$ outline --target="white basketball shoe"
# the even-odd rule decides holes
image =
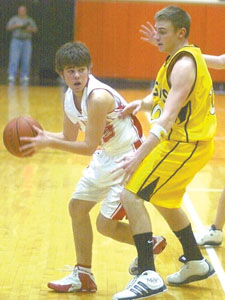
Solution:
[[[96,292],[97,290],[97,286],[94,277],[92,273],[88,272],[83,268],[79,266],[75,266],[73,272],[65,277],[59,280],[53,281],[48,283],[48,287],[58,292]]]
[[[198,245],[201,246],[207,245],[214,246],[218,246],[222,244],[223,238],[223,231],[219,230],[216,229],[214,225],[212,225],[207,231],[200,233],[195,234],[195,237]]]
[[[211,264],[205,259],[201,259],[203,260],[191,261],[187,262],[183,265],[179,271],[175,273],[168,276],[167,279],[168,284],[177,286],[196,281],[199,281],[207,278],[215,274],[215,271]]]
[[[138,276],[136,276],[129,282],[127,286],[123,291],[119,292],[113,296],[113,300],[123,300],[141,299],[157,295],[158,294],[165,292],[167,289],[165,284],[163,280],[160,276],[159,274],[154,271],[149,270],[144,272]]]

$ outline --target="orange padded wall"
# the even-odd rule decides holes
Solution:
[[[141,40],[139,32],[140,26],[148,21],[154,24],[154,14],[160,9],[172,3],[130,1],[92,1],[80,0],[76,1],[75,34],[75,39],[84,42],[89,48],[91,52],[93,63],[93,73],[99,77],[134,79],[138,80],[145,79],[155,79],[158,70],[166,57],[166,53],[160,53],[157,48]],[[176,3],[181,7],[187,11],[191,16],[192,20],[191,33],[189,38],[189,42],[197,45],[201,48],[203,53],[219,55],[225,52],[225,28],[224,24],[225,10],[225,5],[190,4]],[[225,82],[225,71],[219,71],[211,71],[212,76],[214,81]]]

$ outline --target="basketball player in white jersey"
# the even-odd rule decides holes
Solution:
[[[71,292],[75,291],[84,292],[94,292],[98,289],[91,271],[93,235],[89,213],[96,203],[103,201],[102,207],[97,220],[97,228],[100,233],[118,241],[130,244],[134,243],[130,232],[129,225],[120,221],[125,216],[125,212],[120,202],[120,194],[122,190],[123,172],[115,181],[115,175],[110,172],[116,165],[116,161],[125,154],[133,152],[142,144],[142,130],[139,122],[136,117],[129,117],[123,120],[118,117],[127,102],[112,88],[96,79],[90,72],[91,64],[90,52],[82,42],[73,42],[64,44],[56,53],[56,71],[66,82],[68,89],[65,94],[63,132],[57,133],[37,130],[38,136],[34,138],[22,138],[30,143],[22,148],[24,156],[46,147],[67,151],[82,155],[93,156],[89,166],[84,171],[83,176],[78,183],[69,205],[69,211],[71,215],[77,261],[75,268],[71,274],[62,279],[48,283],[48,287],[58,292]],[[159,236],[154,238],[154,254],[160,253],[166,245],[165,239]],[[85,131],[84,141],[76,141],[79,130]]]

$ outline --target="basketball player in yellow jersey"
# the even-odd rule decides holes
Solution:
[[[142,200],[149,201],[157,208],[181,243],[186,261],[183,267],[177,272],[168,276],[168,284],[179,286],[191,282],[205,279],[214,274],[214,270],[210,263],[203,257],[197,244],[188,217],[180,206],[186,187],[196,174],[209,160],[213,153],[213,140],[216,130],[216,119],[214,105],[214,95],[212,85],[212,81],[200,49],[188,43],[188,37],[190,29],[190,16],[181,8],[174,6],[169,6],[156,13],[155,17],[156,39],[159,51],[166,52],[169,56],[159,71],[152,94],[142,100],[135,101],[125,108],[124,114],[135,113],[141,109],[151,111],[151,127],[149,135],[135,154],[126,156],[119,160],[117,170],[121,168],[125,171],[127,183],[121,197],[122,202],[127,213],[138,255],[137,266],[129,269],[135,276],[125,290],[114,295],[113,300],[132,299],[140,299],[162,293],[167,289],[163,280],[156,271],[153,257],[152,228],[150,218]]]
[[[223,238],[223,229],[225,222],[225,187],[220,196],[217,210],[215,218],[212,225],[202,232],[195,235],[197,243],[200,246],[208,245],[213,246],[217,246],[222,244]],[[153,45],[157,46],[156,35],[156,31],[150,22],[147,22],[146,25],[142,25],[140,31],[142,35],[141,39]],[[225,54],[219,55],[219,56],[203,54],[205,60],[208,68],[219,69],[225,69]]]

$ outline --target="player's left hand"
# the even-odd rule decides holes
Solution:
[[[50,140],[46,133],[44,131],[33,125],[34,130],[37,132],[37,136],[33,137],[21,137],[20,140],[23,141],[28,142],[28,143],[20,147],[20,149],[24,156],[28,156],[48,146]]]
[[[123,183],[127,183],[131,177],[132,175],[136,170],[139,165],[139,161],[136,159],[135,154],[129,154],[122,156],[120,159],[116,160],[116,163],[118,163],[118,166],[114,168],[111,172],[112,173],[114,173],[120,170],[123,170],[124,174],[124,176]]]
[[[136,115],[141,109],[142,104],[142,100],[136,100],[126,105],[122,112],[120,112],[119,117],[120,119],[124,119],[129,115]]]

